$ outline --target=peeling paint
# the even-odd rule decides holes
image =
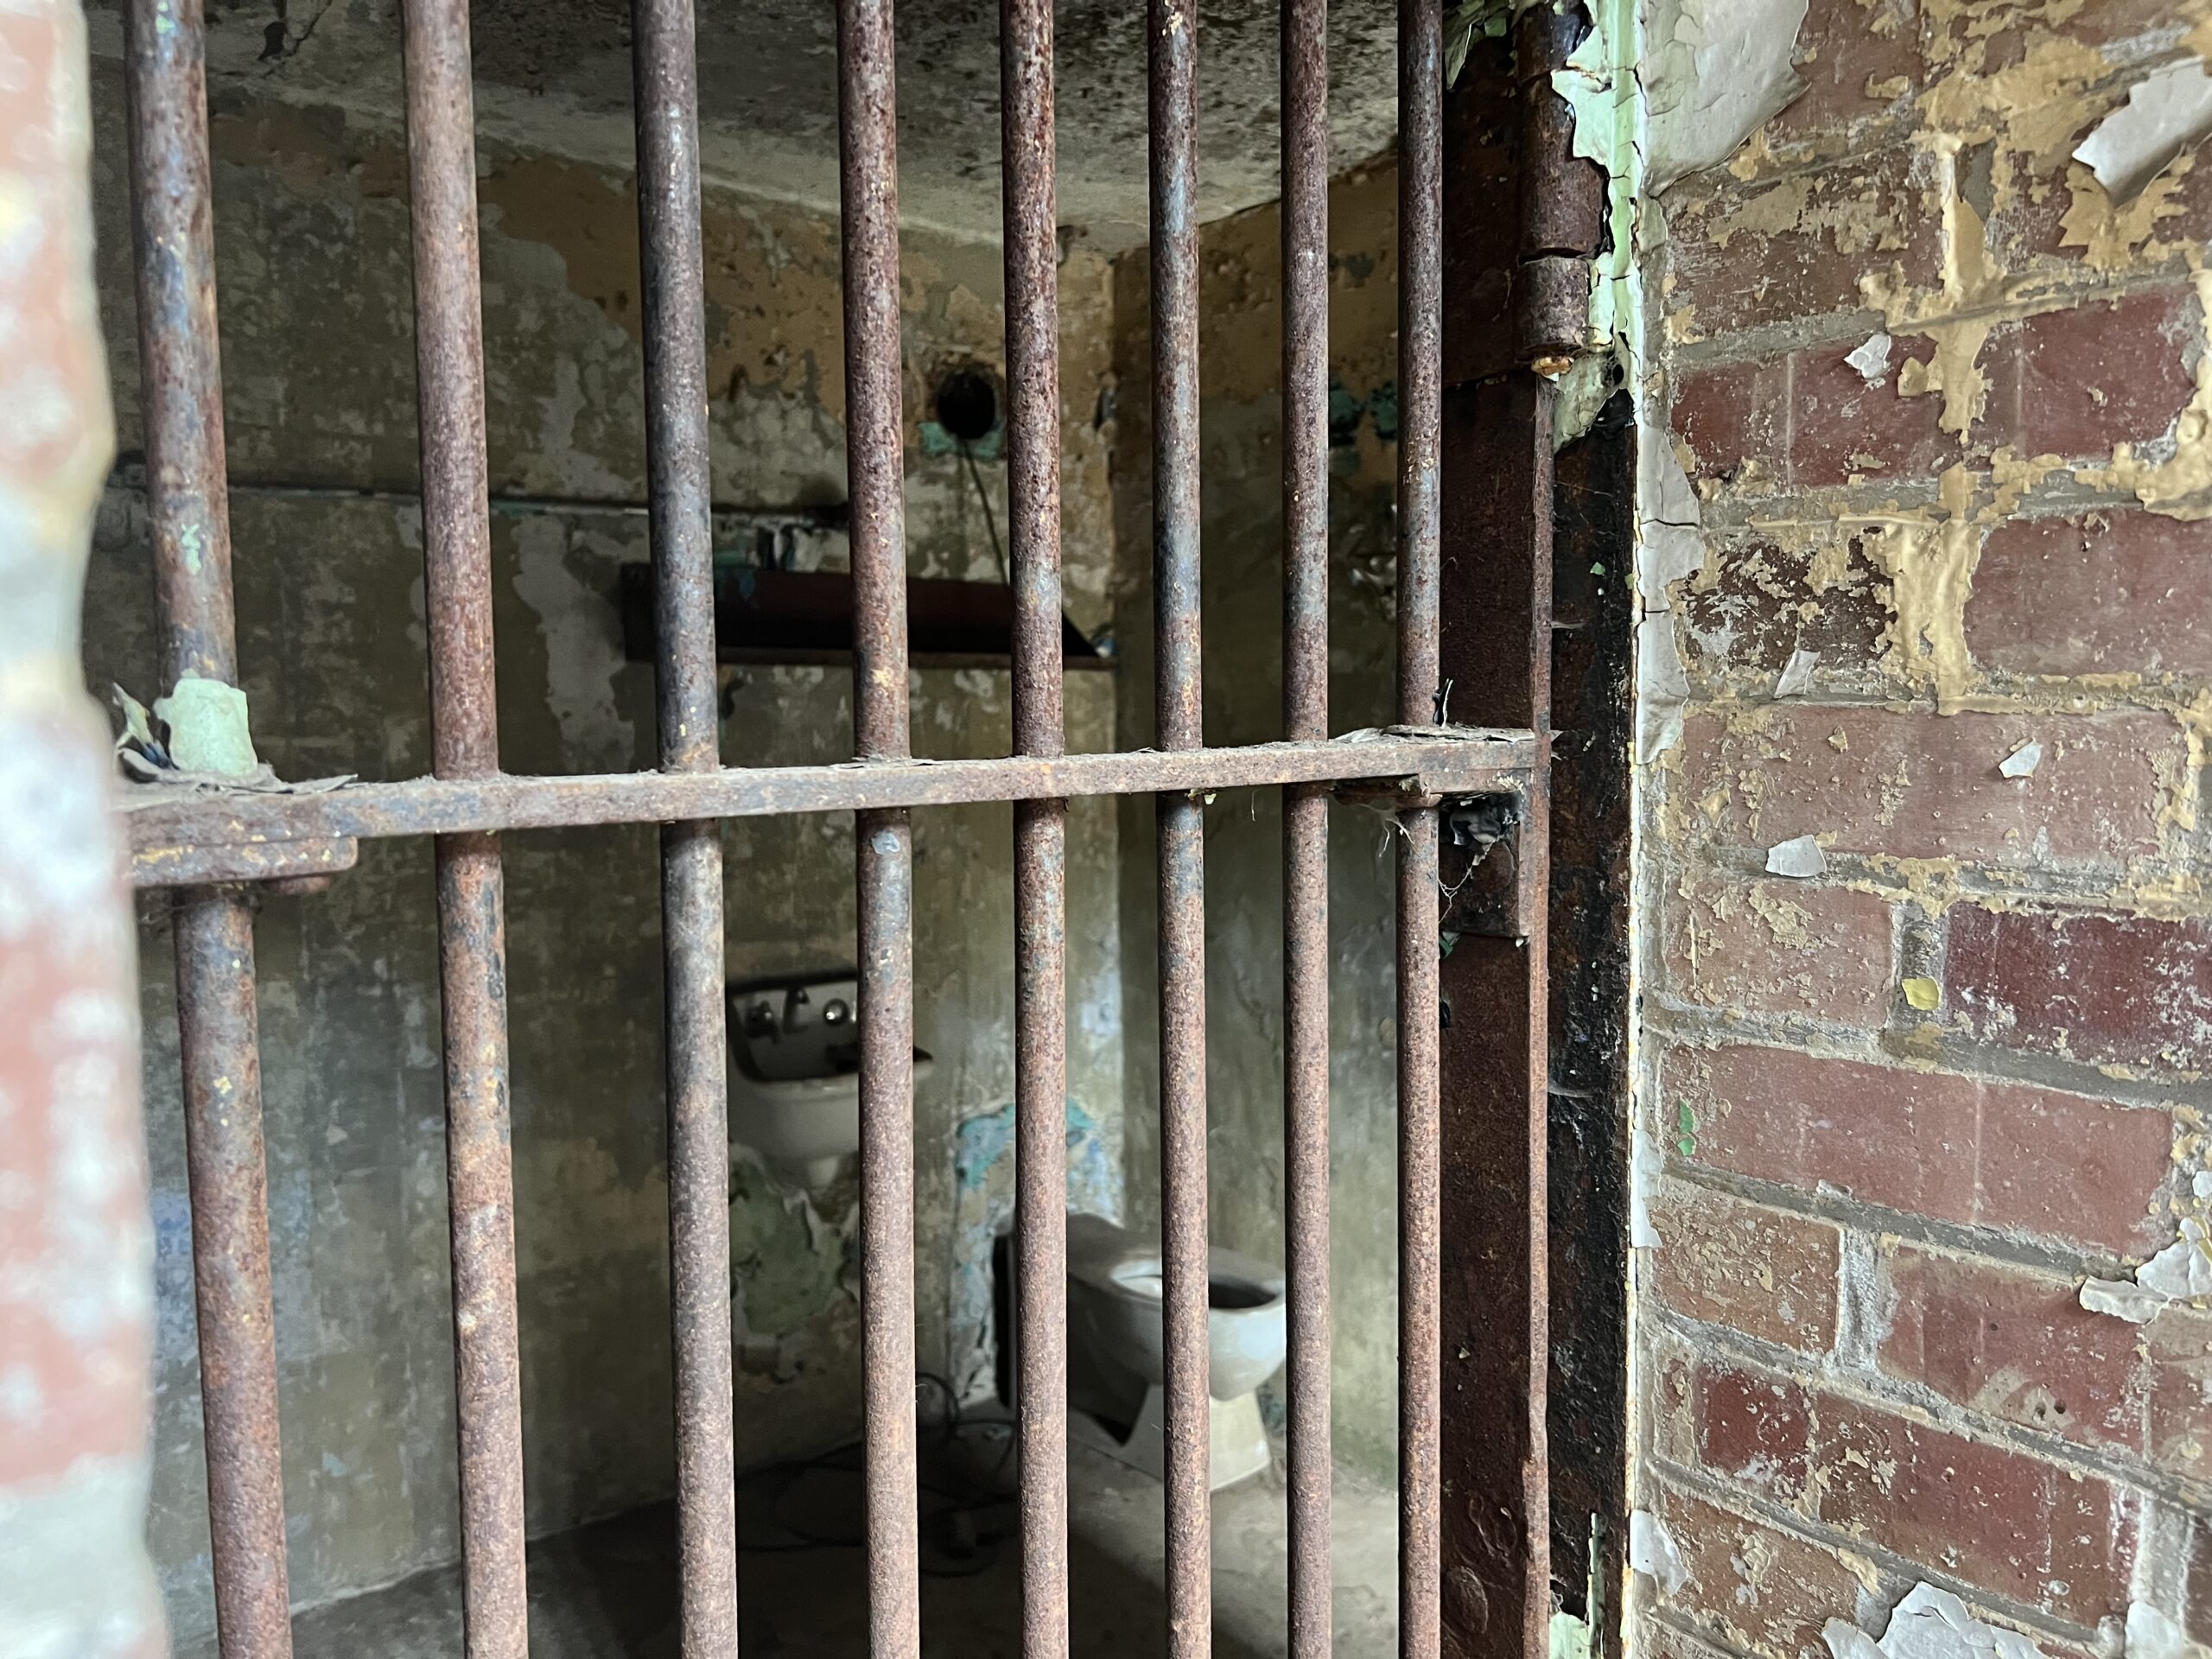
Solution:
[[[1649,1510],[1637,1510],[1631,1513],[1628,1558],[1630,1570],[1653,1580],[1669,1595],[1680,1591],[1689,1580],[1689,1574],[1678,1547],[1662,1518]]]
[[[2158,67],[2132,88],[2126,106],[2105,118],[2072,154],[2073,159],[2088,166],[2115,206],[2133,200],[2162,169],[2212,131],[2212,83],[2201,60],[2190,60]]]
[[[2212,347],[2201,347],[2196,355],[2195,395],[2175,418],[2170,454],[2160,459],[2154,453],[2138,454],[2138,446],[2126,442],[2114,446],[2110,467],[2084,469],[2077,474],[2084,483],[2131,493],[2152,511],[2192,523],[2212,518]],[[2212,340],[2212,270],[2199,269],[2194,276],[2199,306]]]
[[[1821,1634],[1834,1659],[2048,1659],[2040,1648],[2019,1632],[1979,1621],[1956,1596],[1924,1582],[1916,1585],[1891,1614],[1885,1633],[1878,1639],[1842,1619],[1829,1618]]]
[[[2162,1611],[2141,1600],[2130,1601],[2125,1623],[2124,1659],[2212,1659],[2212,1645],[2192,1641],[2177,1622]]]
[[[1651,0],[1645,16],[1646,52],[1641,73],[1649,108],[1647,188],[1657,194],[1681,177],[1729,159],[1757,129],[1802,93],[1805,85],[1793,67],[1793,53],[1808,10],[1806,0]]]

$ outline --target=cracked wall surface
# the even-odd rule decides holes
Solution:
[[[1646,375],[1645,677],[1680,720],[1647,721],[1640,767],[1641,1213],[1637,1287],[1641,1504],[1655,1541],[1636,1578],[1631,1618],[1649,1652],[1786,1659],[1882,1649],[2145,1656],[2212,1639],[2212,1314],[2186,1272],[2212,1197],[2205,1113],[2212,1105],[2212,906],[2201,804],[2212,686],[2212,449],[2207,449],[2212,163],[2189,89],[2212,44],[2212,9],[2183,0],[1812,0],[1794,54],[1803,90],[1732,155],[1639,203]],[[1699,24],[1707,5],[1646,6],[1645,33]],[[2154,132],[2118,128],[2075,158],[2110,116],[2152,103]]]
[[[404,151],[388,124],[218,88],[211,133],[241,656],[260,751],[285,776],[410,777],[428,770],[428,715]],[[364,843],[359,866],[319,895],[264,899],[257,935],[292,1596],[310,1605],[456,1555],[453,1390],[433,886],[426,841]],[[533,1533],[665,1497],[672,1489],[657,837],[642,826],[510,836],[505,863],[526,1488]],[[614,593],[618,565],[646,557],[636,208],[624,174],[487,141],[480,164],[502,763],[512,772],[616,772],[653,764],[652,670],[625,660]],[[810,210],[712,189],[705,210],[710,419],[719,547],[752,548],[760,513],[842,503],[845,492],[836,224]],[[979,807],[916,816],[917,1035],[938,1062],[918,1094],[918,1292],[922,1363],[966,1378],[988,1369],[988,1334],[962,1271],[976,1242],[957,1170],[963,1120],[1000,1111],[1013,1095],[1011,814]],[[822,1449],[858,1433],[860,1381],[852,1183],[804,1196],[741,1156],[734,1179],[739,1465]],[[164,900],[142,901],[140,956],[158,1280],[152,1544],[178,1639],[204,1636],[211,1618],[172,976]],[[156,695],[119,76],[95,60],[99,283],[123,459],[102,505],[86,601],[86,682]],[[927,454],[918,434],[930,375],[944,362],[1001,360],[999,256],[992,245],[914,234],[902,248],[911,548],[918,573],[997,579],[982,512],[957,456]],[[855,920],[850,817],[733,822],[726,827],[728,961],[734,977],[849,966]],[[1090,632],[1111,618],[1111,268],[1080,249],[1062,265],[1067,609]],[[1070,1089],[1106,1170],[1119,1177],[1121,1108],[1116,825],[1110,804],[1077,804],[1070,824]],[[726,670],[722,754],[728,764],[831,762],[851,755],[850,673],[839,668]],[[914,748],[932,758],[1005,753],[1011,714],[1004,674],[931,670],[914,676]],[[1068,685],[1070,748],[1116,747],[1112,677],[1089,673]],[[799,536],[798,563],[841,564],[842,532]],[[1003,537],[1004,471],[981,467]]]

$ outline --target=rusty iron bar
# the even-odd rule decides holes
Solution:
[[[135,856],[130,874],[134,885],[141,888],[172,888],[244,883],[283,884],[318,880],[351,869],[358,861],[359,847],[355,840],[345,837],[230,844],[208,847],[184,846],[152,850]]]
[[[682,1653],[689,1659],[722,1659],[738,1650],[738,1604],[728,1207],[729,1178],[721,824],[709,819],[661,827],[671,1248]],[[712,512],[699,175],[696,26],[691,0],[634,0],[632,10],[643,311],[647,397],[647,470],[655,581],[658,743],[663,770],[708,773],[720,767],[714,606]]]
[[[1284,791],[1284,1224],[1287,1285],[1287,1433],[1288,1653],[1291,1659],[1327,1659],[1333,1643],[1331,1544],[1332,1478],[1328,803],[1327,790],[1302,786]],[[1325,741],[1328,729],[1328,153],[1326,0],[1282,0],[1281,44],[1283,305],[1284,728],[1287,740]]]
[[[1064,1659],[1070,1648],[1066,1403],[1066,1078],[1065,801],[1048,798],[1015,804],[1017,1382],[1024,1659]],[[1054,43],[1052,0],[1001,0],[1001,51],[1007,367],[1010,575],[1014,593],[1013,654],[1014,747],[1022,754],[1057,758],[1065,752],[1058,408]]]
[[[867,1562],[871,1659],[916,1659],[920,1646],[915,1376],[912,904],[912,840],[908,812],[894,807],[857,815],[862,1317]],[[837,39],[850,550],[855,595],[855,752],[864,760],[901,759],[909,753],[893,16],[891,0],[838,0]]]
[[[1345,796],[1373,779],[1385,794],[1402,785],[1419,796],[1512,793],[1524,787],[1535,746],[1527,732],[1405,728],[1347,734],[1326,741],[935,762],[908,760],[813,766],[734,768],[693,775],[657,772],[360,783],[319,794],[148,789],[126,796],[121,816],[137,857],[157,863],[175,849],[244,848],[320,838],[378,838],[831,811],[937,807],[995,802],[1334,783]]]
[[[209,887],[179,894],[173,922],[213,1576],[219,1640],[225,1659],[288,1659],[291,1647],[251,910],[240,889]],[[235,684],[237,670],[205,86],[205,20],[200,0],[133,0],[124,19],[148,492],[164,688],[190,676]]]
[[[435,844],[453,1274],[465,1638],[467,1659],[523,1659],[527,1649],[523,1451],[508,1082],[502,854],[493,835],[442,835]],[[470,46],[467,0],[412,0],[403,10],[435,773],[442,779],[484,779],[499,773]]]
[[[1157,800],[1166,1573],[1169,1659],[1201,1659],[1211,1652],[1210,1427],[1203,803],[1195,793],[1163,794]],[[1166,750],[1195,749],[1204,745],[1201,647],[1196,0],[1148,0],[1148,76],[1154,425],[1154,559],[1158,742]]]
[[[1441,1352],[1440,991],[1440,931],[1437,814],[1432,808],[1402,813],[1398,846],[1398,1034],[1401,1237],[1400,1268],[1401,1653],[1408,1659],[1437,1659],[1441,1650]],[[1440,687],[1443,73],[1440,0],[1400,0],[1400,408],[1398,513],[1399,718],[1447,720],[1449,688]]]
[[[224,1659],[262,1659],[291,1654],[269,1243],[251,910],[237,888],[181,892],[173,910],[202,1402],[219,1640]]]

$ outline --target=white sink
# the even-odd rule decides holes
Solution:
[[[815,1188],[830,1183],[859,1146],[857,982],[849,970],[844,974],[733,984],[727,993],[731,1060],[728,1077],[729,1125],[733,1142],[749,1148],[776,1170]],[[931,1068],[931,1057],[917,1048],[913,1068],[918,1083]]]

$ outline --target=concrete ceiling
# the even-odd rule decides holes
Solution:
[[[836,200],[834,0],[698,0],[702,160],[709,177],[747,191],[833,208]],[[625,168],[632,162],[628,0],[474,0],[473,20],[480,130],[489,137]],[[971,235],[995,238],[1000,217],[997,8],[988,0],[913,0],[898,15],[900,193],[905,219]],[[1141,0],[1058,0],[1059,216],[1109,249],[1142,240],[1146,213],[1145,9]],[[210,0],[210,78],[272,95],[391,118],[402,108],[397,0]],[[1208,219],[1238,211],[1277,195],[1278,0],[1202,0],[1199,15],[1201,209]],[[1384,0],[1338,0],[1331,11],[1332,162],[1341,168],[1385,149],[1395,129],[1395,7]],[[121,45],[115,0],[99,0],[93,17],[95,49],[114,54]]]

